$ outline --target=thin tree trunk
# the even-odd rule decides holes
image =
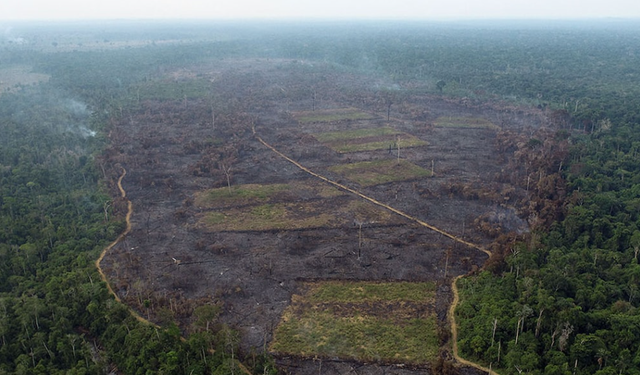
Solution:
[[[539,335],[541,326],[541,320],[544,310],[544,308],[542,308],[539,313],[539,316],[537,320],[536,327],[535,335],[536,339]]]
[[[493,330],[492,335],[491,344],[491,348],[494,344],[495,334],[497,326],[497,322],[498,322],[497,318],[494,318]]]

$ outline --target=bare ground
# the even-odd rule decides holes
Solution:
[[[208,99],[168,102],[147,101],[112,125],[111,138],[112,148],[105,158],[107,164],[126,166],[128,173],[122,184],[133,204],[132,229],[127,238],[106,255],[103,265],[117,294],[144,314],[157,318],[159,308],[169,309],[187,332],[191,322],[189,301],[222,303],[224,309],[219,319],[242,332],[242,348],[262,350],[271,339],[276,324],[302,280],[381,280],[434,281],[438,284],[435,309],[442,326],[447,325],[446,314],[451,299],[450,278],[476,270],[487,260],[486,255],[398,217],[393,223],[372,223],[363,225],[364,244],[358,257],[358,227],[352,224],[334,228],[210,233],[194,224],[201,209],[192,204],[196,192],[227,185],[220,164],[230,162],[232,185],[280,183],[303,179],[322,184],[258,143],[249,130],[252,123],[266,141],[315,172],[342,183],[468,241],[486,246],[493,240],[474,226],[474,219],[501,206],[500,210],[510,210],[508,203],[482,199],[469,200],[451,192],[455,183],[474,183],[496,192],[505,187],[495,179],[506,166],[495,147],[496,131],[488,129],[433,128],[432,121],[441,116],[472,116],[486,118],[503,127],[518,130],[541,123],[540,114],[509,108],[449,101],[425,95],[404,97],[402,104],[392,106],[391,121],[386,121],[386,107],[380,105],[373,81],[322,67],[310,74],[297,63],[286,61],[235,62],[212,62],[210,66],[189,67],[194,73],[217,82],[214,87],[224,99],[215,127],[212,123]],[[401,157],[435,173],[433,177],[363,188],[326,169],[341,163],[396,157],[395,150],[337,154],[313,139],[312,133],[388,125],[427,141],[429,145],[401,150]],[[428,371],[394,365],[278,357],[278,363],[283,372],[294,374],[343,374],[355,371],[360,374],[414,374]],[[379,116],[372,120],[298,124],[287,111],[311,109],[308,85],[320,93],[317,105],[326,108],[356,107]],[[527,227],[516,215],[507,215],[512,223],[500,223],[506,229]],[[361,90],[357,97],[345,93],[346,81],[351,91]],[[142,308],[144,299],[150,301],[150,309]],[[326,201],[344,205],[340,199]]]

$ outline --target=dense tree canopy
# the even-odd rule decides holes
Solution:
[[[555,121],[558,137],[569,136],[570,147],[560,165],[547,165],[550,190],[541,186],[537,198],[552,216],[525,238],[502,247],[505,257],[477,276],[461,280],[462,301],[457,310],[462,354],[504,373],[573,374],[640,374],[640,216],[640,91],[635,82],[640,74],[639,26],[628,23],[592,25],[561,24],[525,26],[389,24],[285,26],[274,28],[264,25],[231,28],[227,34],[214,27],[218,40],[199,38],[189,43],[103,50],[71,50],[48,52],[24,46],[3,46],[0,65],[27,64],[52,77],[47,84],[18,87],[0,97],[0,373],[101,373],[111,365],[126,373],[226,373],[235,365],[230,356],[229,330],[209,330],[209,311],[199,310],[196,332],[184,342],[171,318],[162,329],[141,323],[109,295],[93,264],[99,252],[125,228],[109,196],[107,177],[98,162],[109,118],[121,114],[123,108],[136,105],[143,82],[168,67],[210,59],[241,57],[275,57],[330,62],[337,69],[356,70],[378,75],[405,88],[465,97],[480,101],[504,100],[547,108],[547,115]],[[164,95],[174,96],[207,91],[202,87],[167,87]],[[566,191],[558,195],[553,189],[566,181]],[[199,24],[199,36],[213,32]]]

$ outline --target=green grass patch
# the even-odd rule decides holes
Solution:
[[[342,153],[380,150],[390,148],[397,149],[397,142],[400,142],[400,149],[427,145],[429,143],[412,135],[387,127],[378,128],[358,129],[335,132],[331,132],[314,134],[314,136],[319,142],[323,143],[337,152]]]
[[[204,208],[220,208],[237,206],[251,204],[261,204],[273,201],[289,200],[301,198],[330,198],[345,195],[346,193],[327,184],[304,181],[296,181],[286,184],[248,184],[231,186],[231,190],[227,187],[217,188],[199,192],[195,194],[194,202],[197,207]]]
[[[300,123],[330,122],[353,120],[366,120],[376,117],[368,113],[363,112],[355,108],[343,108],[341,109],[327,109],[312,111],[297,112],[293,114],[294,118]]]
[[[200,227],[212,231],[258,231],[280,229],[298,229],[332,227],[343,227],[351,224],[354,219],[366,221],[374,220],[378,223],[391,223],[401,219],[394,216],[388,211],[366,202],[354,198],[345,203],[332,203],[331,200],[323,199],[312,202],[288,202],[248,205],[235,208],[226,208],[222,211],[211,211],[200,215],[198,222]]]
[[[421,283],[323,282],[315,285],[303,296],[294,296],[292,305],[285,310],[283,317],[275,332],[271,350],[283,354],[309,356],[335,357],[365,361],[419,364],[431,363],[436,359],[439,347],[437,332],[437,319],[431,307],[435,298],[435,286],[431,283]],[[415,312],[422,311],[421,315]]]
[[[233,204],[238,205],[246,203],[247,201],[258,202],[264,202],[277,193],[289,190],[291,187],[287,184],[269,184],[265,185],[257,184],[246,184],[244,185],[235,185],[230,188],[226,187],[213,189],[202,192],[196,193],[195,198],[195,202],[196,206],[201,207],[224,206]]]
[[[266,185],[252,184],[232,186],[230,190],[226,187],[213,189],[196,193],[194,203],[198,209],[210,210],[197,215],[199,228],[212,231],[235,231],[314,228],[351,226],[354,219],[365,221],[374,221],[378,223],[396,223],[403,220],[388,211],[370,203],[349,196],[344,192],[329,185],[310,180],[311,181],[296,181],[289,184],[278,184]]]
[[[338,165],[329,168],[330,171],[337,173],[352,181],[364,186],[372,186],[391,182],[408,180],[416,178],[431,176],[431,172],[405,160],[386,159],[388,160],[382,160],[354,163]]]
[[[306,297],[309,302],[323,302],[327,303],[336,302],[344,303],[353,302],[401,301],[424,302],[431,302],[435,297],[435,283],[420,283],[402,282],[384,283],[362,282],[329,281],[316,284],[310,290]]]
[[[377,141],[362,143],[349,143],[347,142],[339,144],[338,143],[328,145],[338,153],[346,153],[368,151],[382,150],[390,148],[396,148],[397,146],[394,140],[386,140],[384,141]],[[412,136],[407,135],[406,137],[401,140],[401,148],[419,147],[420,146],[427,145],[428,143]]]
[[[206,222],[211,225],[215,225],[224,223],[225,221],[225,214],[220,212],[212,212],[208,214],[206,218]]]
[[[461,128],[476,128],[495,129],[499,129],[499,127],[487,120],[482,118],[466,117],[438,117],[434,123],[436,127]]]
[[[339,141],[350,140],[361,138],[375,137],[392,135],[401,134],[401,132],[395,129],[387,127],[380,128],[376,128],[358,129],[334,132],[330,132],[314,134],[314,136],[319,142],[324,143]]]
[[[334,208],[336,214],[342,218],[344,222],[340,224],[353,225],[352,222],[355,219],[364,222],[389,223],[396,222],[401,219],[396,215],[385,209],[360,199],[353,199],[347,204]]]
[[[299,229],[331,226],[334,216],[328,213],[324,213],[316,204],[300,204],[283,203],[279,204],[267,204],[227,210],[223,212],[209,212],[205,214],[199,222],[207,229],[214,231],[259,231],[279,229]]]

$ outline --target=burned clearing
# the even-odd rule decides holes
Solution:
[[[122,185],[133,205],[132,230],[123,242],[114,247],[101,263],[116,294],[141,314],[159,322],[168,317],[177,320],[186,334],[192,329],[194,308],[208,304],[222,307],[218,322],[230,325],[241,332],[241,346],[247,353],[268,347],[275,351],[283,368],[296,365],[300,373],[310,372],[316,357],[375,363],[371,367],[406,363],[428,368],[439,354],[448,351],[447,311],[451,301],[451,278],[477,270],[488,260],[486,254],[432,231],[309,174],[258,142],[256,134],[282,153],[317,174],[373,198],[466,241],[489,249],[500,234],[526,230],[536,222],[524,205],[531,200],[523,160],[533,153],[544,160],[546,149],[528,147],[526,141],[534,135],[544,140],[549,124],[541,110],[448,99],[415,93],[398,96],[397,104],[387,105],[372,79],[319,64],[313,67],[293,60],[259,60],[218,60],[169,73],[145,84],[135,95],[136,105],[113,118],[109,135],[111,144],[101,161],[115,181],[122,165],[128,171]],[[414,344],[429,347],[425,356],[408,355],[415,347],[397,355],[368,353],[366,344],[355,342],[364,351],[344,353],[316,348],[294,352],[279,349],[273,335],[284,316],[299,320],[332,319],[349,305],[348,321],[365,307],[350,300],[328,306],[329,302],[297,303],[291,296],[306,296],[310,286],[330,281],[346,284],[360,282],[433,286],[429,300],[398,308],[398,302],[383,301],[368,310],[365,316],[380,327],[393,322],[429,333]],[[326,331],[336,345],[346,345]],[[168,89],[173,81],[183,90]],[[312,315],[314,304],[325,306]],[[459,119],[449,126],[443,118]]]

